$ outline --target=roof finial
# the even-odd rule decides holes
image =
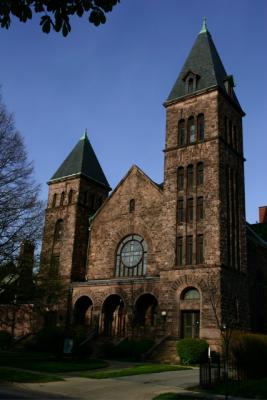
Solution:
[[[202,20],[203,20],[202,25],[201,31],[198,33],[204,33],[208,32],[206,20],[206,17],[203,17]]]
[[[87,128],[85,128],[84,134],[82,136],[80,140],[83,140],[88,139],[87,130]]]

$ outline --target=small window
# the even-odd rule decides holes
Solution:
[[[135,199],[131,199],[129,203],[129,212],[131,213],[135,211]]]
[[[193,236],[189,235],[191,236],[187,236],[186,243],[186,263],[189,265],[193,264]]]
[[[197,213],[197,221],[200,221],[204,219],[204,206],[203,197],[198,197],[197,200],[196,215]]]
[[[63,206],[64,205],[65,197],[65,192],[62,192],[61,194],[60,201],[60,205]]]
[[[203,162],[199,162],[197,165],[197,186],[199,186],[203,185],[204,181],[204,166]]]
[[[187,200],[187,222],[192,223],[193,221],[193,198],[191,198]]]
[[[71,189],[68,194],[68,204],[71,204],[73,199],[73,190]]]
[[[56,205],[57,200],[57,196],[56,192],[53,196],[52,203],[52,207],[55,207]]]
[[[179,167],[178,170],[178,177],[177,181],[178,191],[182,191],[184,188],[184,169],[183,167]]]
[[[178,199],[178,223],[183,223],[184,221],[184,204],[183,199],[179,198],[181,199]]]
[[[183,265],[183,237],[178,237],[177,240],[177,265],[179,266]]]
[[[188,94],[193,93],[194,85],[194,80],[193,78],[189,78],[188,81],[187,92]]]
[[[54,275],[58,275],[59,271],[60,259],[59,255],[52,255],[51,260],[51,267],[50,272]]]
[[[197,235],[196,250],[197,264],[202,264],[204,261],[204,240],[203,235]]]
[[[197,118],[197,123],[198,133],[197,131],[198,137],[198,141],[203,141],[205,137],[205,129],[204,116],[203,114],[199,114]]]
[[[55,241],[61,240],[63,236],[63,220],[58,220],[55,225],[55,230],[54,237]]]
[[[188,143],[192,144],[196,142],[196,130],[194,117],[193,116],[188,119]]]
[[[189,165],[187,168],[187,189],[188,191],[192,191],[193,190],[194,176],[193,165]]]
[[[182,300],[198,300],[200,299],[200,295],[198,290],[194,288],[189,288],[191,289],[186,289],[181,296]]]
[[[180,147],[185,145],[186,143],[186,139],[185,124],[185,120],[180,120],[178,124],[178,146]]]

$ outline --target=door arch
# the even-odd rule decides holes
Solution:
[[[139,326],[149,326],[151,327],[156,325],[157,316],[158,308],[158,302],[155,296],[149,293],[144,293],[146,294],[143,294],[136,300],[135,307],[136,320]]]
[[[106,298],[103,304],[102,309],[102,314],[101,329],[102,333],[106,336],[124,336],[125,332],[125,305],[123,300],[120,295],[112,294]]]
[[[74,325],[80,325],[91,326],[92,324],[93,303],[90,297],[84,295],[77,299],[74,306],[73,317],[73,321]]]

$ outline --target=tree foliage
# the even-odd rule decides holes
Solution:
[[[71,15],[81,17],[86,14],[90,23],[92,23],[96,26],[106,23],[106,14],[112,11],[113,7],[117,5],[121,0],[48,0],[1,0],[0,5],[0,26],[7,29],[10,27],[12,15],[14,16],[22,22],[27,22],[32,19],[33,13],[41,14],[40,23],[43,32],[49,33],[51,29],[61,33],[66,37],[71,30],[70,19]]]
[[[32,163],[27,160],[27,156],[23,140],[20,134],[16,129],[12,115],[8,112],[0,97],[0,266],[6,263],[15,262],[21,243],[26,240],[33,241],[40,238],[42,230],[43,206],[41,202],[38,198],[39,192],[39,187],[35,182],[33,178],[33,168]]]

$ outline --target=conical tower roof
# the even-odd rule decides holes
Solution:
[[[212,38],[207,28],[205,19],[204,18],[202,28],[196,40],[172,89],[165,103],[166,104],[187,95],[185,81],[187,74],[191,72],[197,76],[197,87],[193,93],[214,87],[218,87],[227,93],[224,82],[227,80],[233,81],[233,77],[228,75],[227,74]],[[234,92],[232,93],[232,99],[240,109],[241,108]]]
[[[52,177],[49,182],[65,178],[78,176],[81,175],[90,179],[97,183],[109,189],[111,189],[98,160],[88,138],[86,130],[84,134],[76,145]]]

